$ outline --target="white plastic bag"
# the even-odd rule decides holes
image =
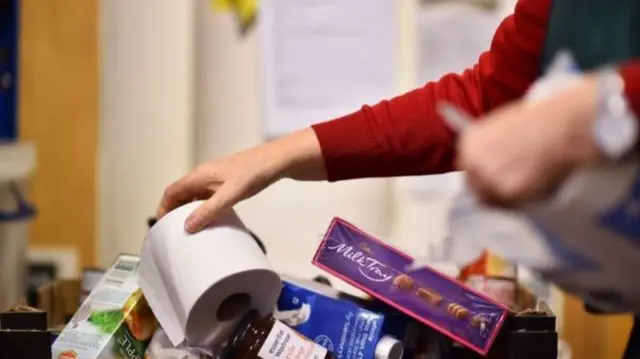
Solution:
[[[634,159],[624,163],[582,170],[568,179],[552,199],[544,203],[529,206],[520,212],[490,209],[480,206],[467,188],[463,188],[454,200],[448,219],[449,236],[445,242],[447,259],[460,263],[467,263],[477,257],[483,249],[488,248],[503,258],[536,271],[543,277],[567,291],[577,295],[598,309],[611,312],[640,311],[640,286],[636,277],[640,267],[640,161]],[[563,53],[556,60],[546,75],[532,87],[527,97],[528,101],[535,101],[551,94],[573,83],[581,76],[569,55]],[[460,118],[451,122],[460,124]]]

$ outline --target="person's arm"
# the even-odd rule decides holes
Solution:
[[[625,63],[620,66],[620,73],[625,83],[625,92],[630,105],[636,115],[637,118],[640,119],[640,59],[636,59]]]
[[[601,77],[600,68],[593,71],[588,72],[580,82],[551,98],[541,106],[547,111],[554,111],[567,119],[566,125],[573,129],[571,137],[563,142],[570,144],[560,151],[569,163],[578,166],[591,163],[597,163],[605,159],[606,153],[601,153],[596,140],[593,136],[593,124],[602,109],[601,99]],[[631,111],[635,114],[636,120],[640,121],[640,59],[634,59],[616,65],[624,86],[624,93]]]
[[[337,119],[312,126],[320,145],[328,180],[333,181],[356,178],[413,175],[442,173],[454,170],[455,135],[449,130],[436,112],[437,103],[447,101],[460,107],[476,117],[495,107],[522,96],[539,74],[541,57],[552,0],[519,0],[514,13],[502,22],[494,36],[490,50],[481,54],[478,64],[460,74],[449,74],[416,90],[373,106],[364,106],[360,111]]]

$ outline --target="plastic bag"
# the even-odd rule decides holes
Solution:
[[[553,197],[546,202],[528,206],[520,211],[506,211],[487,208],[479,205],[467,188],[462,188],[454,200],[448,218],[449,236],[445,241],[444,258],[458,263],[467,263],[478,256],[483,249],[488,248],[503,258],[536,271],[545,279],[582,298],[589,304],[600,310],[611,312],[640,311],[640,288],[637,284],[636,273],[640,268],[640,162],[635,158],[626,162],[581,170],[570,177]],[[533,86],[527,96],[528,101],[536,101],[572,84],[581,77],[571,57],[566,52],[558,56],[547,74]],[[449,109],[451,117],[457,117],[451,122],[459,127],[466,121],[453,109]]]

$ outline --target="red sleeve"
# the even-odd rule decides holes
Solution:
[[[633,60],[624,64],[620,68],[620,72],[624,80],[625,84],[625,90],[627,98],[629,101],[632,108],[635,113],[637,118],[640,119],[640,60]]]
[[[392,99],[383,101],[373,106],[365,106],[359,111],[349,115],[313,126],[321,147],[329,180],[333,181],[357,178],[413,175],[443,173],[454,169],[455,137],[436,113],[436,106],[439,101],[445,100],[464,109],[475,117],[499,105],[521,96],[538,76],[542,51],[552,0],[519,0],[514,13],[503,21],[495,33],[490,50],[482,54],[476,65],[460,74],[449,74],[420,88]]]

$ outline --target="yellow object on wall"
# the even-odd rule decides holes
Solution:
[[[258,4],[257,0],[211,0],[212,8],[215,11],[232,11],[236,17],[240,25],[242,35],[252,28],[256,20],[258,8]]]
[[[234,0],[210,0],[213,11],[227,11],[231,9],[231,4]]]

